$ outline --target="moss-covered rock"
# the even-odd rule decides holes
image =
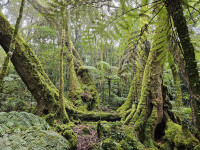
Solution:
[[[62,134],[69,142],[71,150],[75,149],[77,145],[77,134],[74,133],[72,129],[68,130],[65,130]]]
[[[120,148],[126,150],[143,149],[145,149],[144,145],[139,141],[134,132],[134,127],[125,125],[124,126],[123,122],[113,122],[111,123],[104,121],[100,122],[98,122],[97,127],[98,136],[103,140],[105,141],[103,142],[105,146],[103,147],[109,146],[108,143],[109,142],[115,143],[110,145],[111,146],[113,145],[118,146],[118,149],[120,144]]]
[[[44,119],[40,118],[39,117],[29,113],[23,112],[13,112],[15,111],[7,113],[3,112],[0,113],[0,149],[18,149],[22,150],[33,149],[46,149],[50,150],[57,149],[64,149],[68,150],[70,147],[69,141],[65,138],[52,130],[51,129],[49,125]]]
[[[161,145],[161,148],[166,149],[164,148],[168,147],[172,149],[193,149],[199,145],[200,144],[199,140],[192,135],[189,131],[188,129],[183,129],[181,125],[171,122],[173,121],[168,121],[167,124],[167,128],[165,132],[165,136],[163,137],[164,143],[165,144]]]
[[[60,125],[56,125],[55,130],[60,134],[66,138],[69,142],[70,148],[72,150],[76,148],[77,144],[77,134],[74,133],[72,129],[74,126],[75,125],[71,122],[67,123],[69,124]]]
[[[106,138],[103,142],[102,144],[102,148],[105,150],[123,150],[123,149],[119,143],[114,140],[110,138]]]
[[[83,127],[82,129],[82,133],[83,135],[87,135],[90,134],[90,130],[86,127]]]
[[[120,142],[121,147],[125,150],[132,150],[133,148],[133,146],[128,144],[127,141],[123,140]]]
[[[49,125],[54,126],[55,124],[54,120],[55,118],[55,114],[50,114],[52,113],[49,114],[44,117],[45,119],[49,124]]]

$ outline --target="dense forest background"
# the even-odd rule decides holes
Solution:
[[[63,0],[27,0],[23,6],[23,0],[1,0],[0,5],[0,117],[0,149],[93,149],[116,150],[149,149],[200,149],[200,81],[199,77],[200,67],[200,32],[199,25],[200,1],[172,0]],[[23,18],[19,24],[19,31],[15,30],[19,16],[20,11]],[[4,69],[5,63],[9,56],[12,62]],[[17,33],[15,39],[14,29]],[[23,13],[19,9],[23,7]]]

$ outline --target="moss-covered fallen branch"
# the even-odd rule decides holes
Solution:
[[[90,111],[89,113],[89,111],[85,112],[80,111],[76,111],[75,113],[74,111],[73,117],[74,115],[74,119],[78,119],[88,121],[96,121],[100,120],[111,121],[116,121],[121,120],[121,116],[120,118],[119,114],[113,113],[97,112]]]

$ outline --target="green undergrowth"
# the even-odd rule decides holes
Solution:
[[[145,149],[144,145],[139,141],[134,132],[133,126],[128,126],[123,124],[123,122],[110,122],[102,121],[97,123],[97,131],[98,135],[101,140],[100,145],[100,149],[105,150],[130,150]]]
[[[168,121],[166,127],[167,125],[167,128],[165,132],[165,134],[162,138],[163,140],[163,144],[161,146],[162,149],[167,150],[179,150],[183,149],[187,150],[191,149],[198,150],[200,149],[200,143],[198,139],[194,137],[191,133],[187,128],[186,126],[173,123],[172,121]]]
[[[85,135],[89,135],[90,134],[90,130],[86,127],[83,127],[82,130],[82,134]]]
[[[56,125],[54,129],[55,129],[55,131],[59,133],[61,135],[66,138],[69,143],[70,149],[70,150],[74,150],[76,148],[77,144],[77,134],[74,133],[72,129],[74,126],[75,125],[71,122],[67,123],[69,124],[57,125]]]
[[[175,114],[173,117],[173,121],[179,123],[179,125],[181,121],[185,123],[187,126],[187,127],[191,133],[195,133],[196,132],[194,127],[192,123],[192,111],[190,107],[184,106],[180,108],[178,107],[176,107],[176,105],[174,101],[169,102],[171,103],[173,107],[172,106],[171,112]]]
[[[8,113],[4,112],[0,112],[0,149],[24,150],[31,149],[46,149],[51,150],[55,149],[60,150],[67,150],[71,148],[71,143],[77,140],[74,139],[70,140],[71,139],[66,137],[73,135],[71,134],[73,134],[71,129],[67,130],[65,128],[63,136],[59,134],[52,130],[48,123],[43,119],[30,113],[13,111]]]
[[[8,76],[4,78],[4,83],[3,90],[0,94],[0,112],[20,111],[24,111],[28,112],[35,113],[36,109],[35,109],[37,104],[36,101],[31,94],[27,89],[22,81],[15,71],[11,71]]]

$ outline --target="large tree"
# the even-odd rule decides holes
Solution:
[[[172,17],[175,28],[176,26],[176,31],[178,34],[183,51],[183,54],[186,65],[186,69],[188,74],[189,82],[189,86],[191,89],[191,94],[190,92],[191,100],[191,104],[194,115],[193,116],[193,121],[196,127],[200,130],[200,81],[197,66],[197,62],[195,58],[195,50],[190,38],[187,23],[185,17],[184,17],[182,5],[184,4],[187,5],[184,1],[178,0],[167,0],[165,3],[166,6],[170,16]]]
[[[174,148],[178,148],[182,143],[184,148],[190,147],[191,141],[195,143],[199,140],[195,139],[182,122],[182,120],[178,122],[174,119],[174,114],[170,112],[171,107],[169,103],[167,88],[163,86],[162,79],[163,69],[162,62],[162,58],[166,57],[163,52],[168,51],[169,39],[171,31],[170,17],[168,14],[167,7],[162,3],[157,7],[156,7],[155,16],[153,16],[157,18],[155,25],[155,29],[154,34],[151,40],[151,47],[145,67],[143,74],[143,77],[141,85],[141,92],[139,96],[139,104],[133,102],[132,109],[129,115],[125,119],[125,124],[132,124],[140,140],[145,146],[150,148],[157,149],[158,147],[155,141],[156,139],[160,139],[162,136],[165,140],[162,146],[164,147],[168,144]],[[183,136],[182,141],[177,141],[174,137],[174,140],[170,139],[171,135],[169,134],[177,130],[177,132],[172,136],[176,137],[180,135]],[[131,88],[129,94],[134,95],[136,91]],[[183,141],[188,138],[192,140],[188,140],[188,143]],[[186,134],[187,136],[183,135]]]
[[[87,68],[85,67],[84,66],[83,62],[78,52],[75,48],[72,42],[70,35],[70,31],[68,30],[70,15],[69,11],[69,7],[72,3],[67,2],[67,16],[68,20],[67,22],[65,35],[66,47],[68,47],[67,58],[68,66],[70,74],[70,86],[69,97],[72,101],[81,100],[87,103],[87,107],[89,111],[90,110],[94,108],[94,104],[98,101],[98,96],[96,88]],[[61,7],[61,3],[57,2],[57,5],[56,2],[50,4],[49,8],[46,7],[36,0],[28,0],[31,5],[40,13],[44,16],[47,21],[54,26],[57,31],[61,34],[61,30],[62,26],[57,20],[59,18],[56,18],[57,14],[55,13],[58,7]]]

